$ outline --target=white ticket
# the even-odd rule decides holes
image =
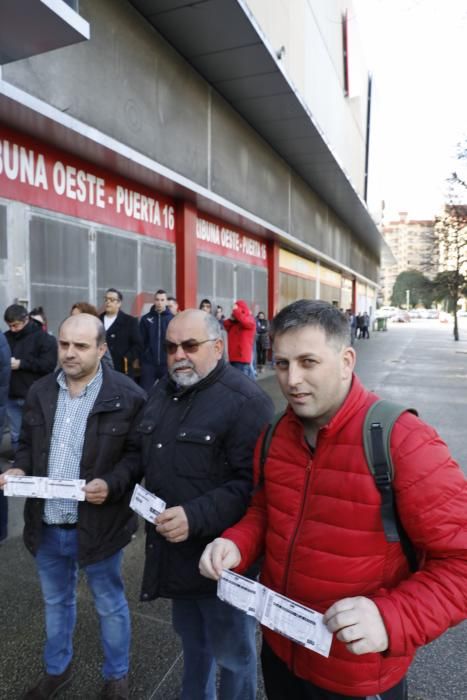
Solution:
[[[255,617],[260,623],[317,653],[328,658],[332,641],[332,634],[323,623],[323,615],[292,600],[274,592],[261,584],[230,571],[224,570],[218,582],[217,594],[220,599]]]
[[[130,503],[130,507],[144,519],[153,524],[156,517],[164,511],[166,507],[166,503],[137,483],[134,489]]]
[[[332,640],[332,634],[322,622],[323,615],[292,600],[265,588],[266,595],[261,619],[261,623],[311,650],[328,658]]]
[[[245,612],[249,615],[256,617],[258,588],[261,584],[228,570],[224,570],[221,577],[218,582],[217,593],[218,597],[223,601]]]
[[[80,501],[85,501],[85,492],[82,490],[85,485],[85,479],[68,480],[66,479],[52,479],[45,477],[23,476],[5,475],[6,482],[4,488],[4,493],[6,496],[21,497],[31,497],[47,499],[52,499],[63,498]]]

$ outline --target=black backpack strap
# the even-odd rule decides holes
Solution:
[[[261,446],[258,481],[253,493],[261,489],[264,483],[264,474],[265,464],[274,433],[279,422],[285,414],[285,411],[281,411],[274,416],[271,422],[267,427],[264,433]]]
[[[379,400],[370,407],[365,418],[363,433],[364,447],[368,466],[373,475],[376,486],[381,496],[381,516],[386,539],[389,543],[400,541],[411,570],[416,571],[418,567],[416,553],[403,527],[398,514],[392,485],[394,474],[394,467],[391,456],[390,445],[391,432],[394,424],[401,414],[407,411],[417,414],[414,410],[386,400]]]

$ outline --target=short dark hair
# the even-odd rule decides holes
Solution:
[[[205,298],[203,299],[202,299],[199,305],[199,309],[201,309],[204,304],[208,304],[212,309],[212,304],[210,300],[206,298]]]
[[[294,302],[285,307],[272,319],[270,332],[272,339],[289,331],[309,326],[320,327],[324,332],[327,339],[340,347],[351,344],[349,320],[346,315],[330,303],[320,300],[301,299]]]
[[[154,294],[154,296],[163,294],[167,295],[167,292],[165,290],[161,289],[157,290]]]
[[[118,289],[114,288],[108,288],[105,293],[105,294],[112,293],[116,294],[118,297],[119,301],[121,301],[123,300],[123,296],[121,292]]]
[[[12,323],[18,321],[22,321],[28,318],[28,313],[27,309],[23,306],[19,304],[12,304],[5,309],[4,316],[4,320],[7,324]]]
[[[173,296],[168,296],[167,299],[168,301],[172,301],[177,302],[177,299]]]

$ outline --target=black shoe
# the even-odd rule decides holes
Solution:
[[[129,696],[128,685],[128,676],[126,675],[119,679],[115,679],[106,681],[102,690],[100,697],[103,700],[128,700]]]
[[[45,673],[41,676],[37,684],[33,688],[29,689],[23,697],[23,700],[47,700],[54,697],[64,688],[70,683],[72,677],[71,664],[69,665],[62,674],[56,675]]]

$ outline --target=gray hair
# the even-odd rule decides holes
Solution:
[[[219,322],[214,315],[203,312],[205,315],[204,321],[208,337],[211,340],[216,340],[221,338],[221,332]]]
[[[309,326],[319,327],[323,330],[328,341],[340,348],[351,344],[350,325],[348,317],[336,307],[326,301],[302,299],[294,302],[283,308],[271,321],[270,331],[272,339],[287,332]]]

